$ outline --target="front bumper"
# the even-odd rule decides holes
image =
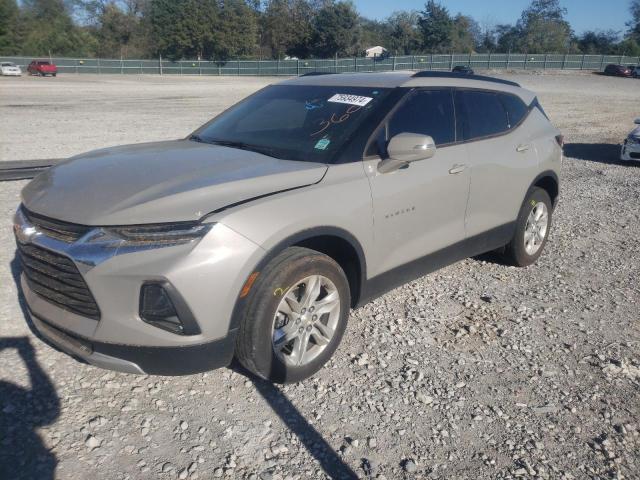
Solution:
[[[230,331],[226,337],[207,343],[182,347],[154,347],[114,344],[95,342],[55,327],[49,323],[33,314],[30,314],[33,324],[42,337],[66,353],[98,367],[125,373],[160,375],[189,375],[227,366],[231,363],[234,354],[236,330]],[[26,293],[30,290],[23,278],[22,286]]]
[[[67,242],[53,237],[33,223],[19,210],[15,217],[14,228],[22,256],[25,244],[52,252],[73,262],[100,310],[94,318],[72,311],[40,293],[28,268],[22,275],[22,290],[36,327],[44,336],[63,350],[90,363],[104,368],[133,373],[164,374],[178,375],[200,372],[227,365],[231,361],[235,339],[235,327],[232,322],[235,305],[245,280],[264,253],[260,247],[222,224],[215,224],[202,239],[178,246],[160,246],[146,245],[142,248],[114,247],[98,227],[75,241]],[[168,283],[178,292],[199,327],[197,334],[181,335],[164,330],[142,320],[139,315],[141,286],[148,282]]]
[[[620,158],[623,161],[640,161],[640,143],[636,142],[637,143],[631,143],[626,139],[623,145],[622,144]]]

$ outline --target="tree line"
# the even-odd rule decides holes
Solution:
[[[420,11],[398,11],[381,21],[369,19],[359,13],[352,2],[342,0],[16,0],[0,0],[0,55],[46,55],[115,58],[156,58],[160,55],[170,59],[193,58],[224,61],[233,58],[324,58],[358,56],[368,47],[382,45],[392,54],[407,55],[426,53],[567,53],[640,55],[640,0],[630,0],[628,21],[619,31],[587,31],[577,35],[567,20],[567,10],[556,0],[533,0],[515,24],[482,25],[472,17],[459,13],[454,15],[440,2],[429,0]]]

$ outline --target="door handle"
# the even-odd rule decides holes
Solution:
[[[521,153],[526,151],[530,149],[530,145],[528,144],[520,144],[516,149],[516,151]]]
[[[452,167],[449,171],[450,174],[458,174],[464,171],[467,167],[467,165],[461,164],[456,164],[452,166]]]

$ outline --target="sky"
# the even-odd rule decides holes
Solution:
[[[625,25],[629,17],[629,0],[561,0],[560,4],[568,10],[567,18],[576,33],[579,34],[587,30],[612,30],[621,31],[626,29]],[[487,22],[491,24],[510,23],[515,23],[524,9],[530,4],[531,0],[440,0],[440,3],[447,7],[450,13],[454,15],[460,13],[474,17],[482,25]],[[427,0],[354,0],[361,15],[374,19],[384,19],[396,10],[422,10]]]

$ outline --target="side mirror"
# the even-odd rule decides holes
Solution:
[[[634,121],[634,123],[640,125],[640,118],[636,118]]]
[[[388,173],[404,166],[409,163],[430,158],[434,156],[436,152],[436,146],[432,136],[412,133],[402,133],[395,136],[391,139],[387,148],[389,158],[382,161],[378,166],[379,173]]]

